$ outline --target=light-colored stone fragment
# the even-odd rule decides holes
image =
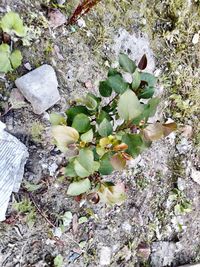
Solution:
[[[5,215],[9,201],[11,193],[14,192],[18,192],[23,176],[25,163],[28,156],[28,151],[24,144],[23,144],[13,136],[3,130],[4,125],[0,122],[0,208],[0,221],[5,220]]]
[[[191,171],[191,177],[193,180],[194,181],[200,185],[200,171],[195,170],[197,169],[192,168]]]
[[[145,53],[147,57],[147,68],[143,71],[148,72],[153,72],[155,68],[155,60],[153,55],[153,51],[151,50],[150,45],[148,38],[144,34],[140,34],[136,35],[137,34],[131,34],[124,29],[120,29],[117,36],[116,35],[114,39],[113,52],[114,50],[117,56],[118,56],[120,52],[126,53],[128,56],[138,64],[141,58]]]
[[[37,114],[41,114],[44,112],[60,100],[60,97],[59,92],[57,88],[58,87],[58,83],[56,75],[54,69],[49,65],[45,64],[38,68],[19,78],[15,81],[15,83],[17,87],[28,101],[32,104],[33,108],[33,111]]]
[[[101,248],[100,255],[100,265],[102,266],[106,266],[110,265],[111,261],[111,248],[106,246],[105,246]]]

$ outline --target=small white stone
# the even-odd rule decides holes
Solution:
[[[195,33],[197,34],[194,34],[192,41],[192,42],[195,46],[199,41],[199,33]]]
[[[200,185],[200,171],[198,171],[193,168],[192,167],[191,173],[191,177],[194,181]]]
[[[111,259],[111,248],[106,246],[105,246],[101,248],[100,255],[100,264],[101,266],[110,265]]]
[[[131,231],[132,227],[128,221],[125,221],[122,225],[122,229],[127,233],[131,233]]]
[[[86,24],[83,18],[81,18],[77,20],[77,23],[80,28],[82,28],[86,27]]]
[[[15,81],[15,83],[17,87],[28,101],[32,104],[33,108],[33,111],[37,114],[41,114],[44,112],[60,100],[60,96],[57,87],[58,87],[58,83],[56,75],[54,69],[49,65],[45,64],[38,68],[19,78]]]

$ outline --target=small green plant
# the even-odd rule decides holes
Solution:
[[[126,81],[119,69],[109,69],[107,78],[99,83],[99,97],[89,92],[82,98],[76,99],[73,104],[66,112],[67,118],[59,114],[51,114],[52,132],[56,145],[62,152],[70,154],[69,162],[65,170],[65,176],[71,178],[71,182],[68,189],[67,194],[71,196],[80,196],[79,198],[86,198],[96,203],[100,200],[112,205],[116,203],[119,204],[123,202],[125,198],[125,188],[124,184],[120,183],[115,184],[105,180],[105,176],[110,174],[114,171],[122,171],[126,166],[128,161],[140,154],[144,149],[150,146],[151,142],[166,136],[176,129],[176,123],[165,123],[157,122],[152,124],[148,122],[148,118],[154,116],[159,100],[158,98],[153,98],[156,82],[156,78],[151,74],[143,71],[147,65],[147,57],[144,55],[137,66],[126,54],[120,54],[119,59],[119,64],[124,73],[128,72],[132,79],[131,83]]]
[[[185,196],[181,191],[175,188],[175,189],[172,190],[169,196],[169,200],[176,204],[174,206],[174,211],[176,215],[183,215],[187,213],[192,211],[192,207],[191,203]]]
[[[6,43],[2,43],[0,46],[0,72],[6,73],[12,71],[20,66],[22,61],[22,55],[20,51],[21,50],[15,49],[13,51],[11,44],[10,46]],[[0,27],[2,30],[4,34],[8,34],[9,36],[8,40],[9,39],[11,39],[11,43],[12,43],[12,39],[16,37],[24,37],[26,34],[26,29],[23,24],[23,22],[17,13],[10,11],[1,19],[0,23]]]
[[[26,222],[31,228],[34,224],[36,219],[36,210],[31,201],[27,198],[26,198],[19,202],[14,203],[13,207],[19,214],[20,215],[24,216]]]

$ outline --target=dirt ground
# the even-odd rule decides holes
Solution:
[[[0,223],[0,267],[37,267],[54,266],[54,259],[58,254],[62,255],[64,262],[63,266],[78,267],[86,266],[90,267],[101,266],[101,257],[108,258],[109,266],[115,267],[150,266],[154,267],[177,266],[200,261],[200,99],[199,65],[200,53],[200,41],[195,44],[193,38],[195,34],[200,34],[200,1],[172,0],[159,1],[153,0],[134,1],[129,0],[103,1],[80,21],[80,25],[68,26],[64,25],[55,29],[49,27],[44,4],[52,7],[53,2],[38,0],[0,0],[0,17],[10,9],[19,13],[30,30],[31,41],[28,46],[17,43],[24,56],[23,63],[29,63],[34,68],[46,63],[51,64],[56,71],[59,83],[59,90],[62,100],[50,110],[41,116],[34,114],[30,105],[19,109],[12,109],[5,114],[10,93],[14,87],[14,80],[29,71],[24,66],[0,79],[0,98],[1,120],[6,123],[8,131],[21,140],[28,148],[30,156],[25,168],[24,180],[40,185],[36,191],[28,192],[23,184],[19,193],[12,196],[7,214],[7,221]],[[60,169],[65,161],[59,151],[52,145],[49,133],[50,127],[47,115],[53,111],[64,112],[69,105],[69,100],[87,90],[85,83],[91,82],[93,91],[97,90],[98,82],[105,77],[109,65],[117,60],[118,50],[135,50],[132,41],[138,38],[145,41],[135,47],[142,53],[143,49],[149,53],[149,69],[160,76],[157,93],[161,98],[158,115],[158,119],[172,119],[178,123],[178,131],[167,138],[156,142],[138,158],[128,170],[112,175],[111,179],[122,181],[126,184],[128,198],[123,205],[110,208],[102,204],[92,205],[85,203],[81,204],[66,196],[68,181],[62,179]],[[63,233],[58,232],[61,218],[66,211],[70,211],[73,216],[72,222]],[[68,16],[78,2],[68,0],[60,10]],[[85,218],[82,224],[80,218]]]

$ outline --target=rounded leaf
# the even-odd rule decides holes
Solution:
[[[134,72],[136,68],[136,64],[125,54],[121,53],[119,56],[119,63],[121,67],[122,67],[124,71],[131,73],[133,73]]]
[[[87,115],[86,115],[82,113],[77,115],[74,118],[72,125],[72,127],[76,129],[79,133],[83,133],[88,131],[91,127],[90,122],[90,120]]]
[[[107,137],[108,136],[112,133],[113,129],[112,125],[111,125],[110,121],[109,121],[105,118],[100,124],[98,129],[98,133],[103,137]]]
[[[118,104],[118,111],[119,115],[122,119],[127,120],[127,121],[135,118],[141,114],[143,110],[143,108],[138,99],[135,93],[129,89],[125,92],[125,93],[120,96]]]
[[[77,142],[79,138],[79,133],[74,128],[62,125],[52,126],[52,135],[56,141],[57,145],[57,146],[60,150],[64,152],[69,148],[66,147],[70,144]]]
[[[90,180],[87,177],[86,179],[71,183],[68,188],[67,193],[68,195],[73,196],[77,196],[86,192],[90,190],[91,186]]]
[[[22,62],[22,57],[23,59],[21,52],[19,50],[15,50],[11,53],[10,58],[11,64],[13,68],[14,69],[18,68],[20,66]]]
[[[128,87],[128,83],[126,83],[121,75],[117,74],[118,75],[110,76],[107,80],[107,81],[109,85],[116,93],[120,94],[124,93],[127,89]]]
[[[23,24],[23,22],[21,18],[20,18],[18,14],[12,11],[10,11],[3,17],[0,24],[1,24],[1,29],[2,27],[3,31],[9,33],[7,34],[12,34],[13,31],[17,36],[22,37],[24,37],[26,34],[26,30]]]
[[[104,97],[109,97],[112,93],[112,88],[108,83],[107,81],[101,81],[99,85],[99,90],[100,94]]]

